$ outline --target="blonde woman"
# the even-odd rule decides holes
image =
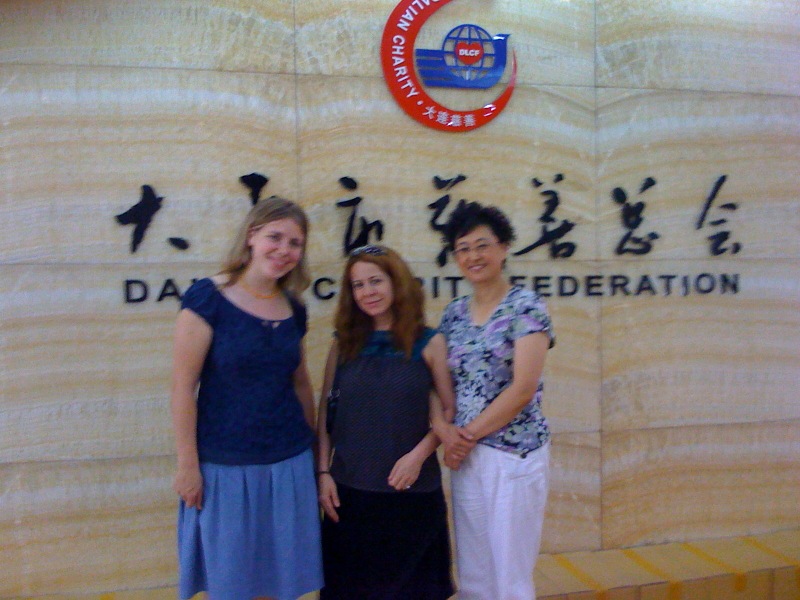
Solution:
[[[204,590],[212,600],[293,599],[322,586],[320,536],[312,451],[315,424],[313,394],[306,366],[303,338],[306,332],[306,310],[298,298],[309,282],[303,259],[309,223],[302,209],[294,203],[274,196],[254,206],[239,229],[228,258],[219,275],[197,281],[184,295],[175,334],[171,403],[177,450],[177,470],[173,486],[180,498],[178,522],[179,596],[185,600]]]

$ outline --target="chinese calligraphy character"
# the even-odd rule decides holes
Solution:
[[[140,200],[126,211],[115,216],[116,221],[121,225],[134,225],[131,240],[130,253],[135,253],[144,239],[145,234],[155,215],[160,209],[164,198],[158,196],[152,186],[143,184]],[[186,250],[190,245],[185,239],[171,236],[168,240],[170,244],[180,250]]]
[[[436,232],[443,233],[445,224],[437,222],[451,201],[449,192],[427,206],[434,211],[429,223],[430,227]],[[466,180],[466,176],[460,174],[451,179],[445,179],[435,176],[432,181],[434,186],[437,190],[443,190],[448,191],[461,182]],[[438,254],[436,260],[437,265],[441,267],[447,263],[447,256],[448,250],[446,244]],[[467,202],[462,198],[459,202],[459,206]]]
[[[370,234],[374,230],[378,241],[382,240],[384,229],[383,221],[377,220],[369,222],[363,217],[359,217],[360,232],[354,238],[354,232],[357,215],[357,209],[363,198],[359,196],[353,198],[340,200],[336,202],[337,207],[351,207],[352,211],[348,219],[343,245],[344,256],[348,256],[353,249],[366,245],[370,243]],[[357,190],[358,184],[355,179],[348,177],[341,177],[338,182],[346,189],[351,190]]]
[[[575,227],[575,223],[565,219],[557,227],[549,228],[556,220],[553,216],[560,203],[559,193],[553,189],[545,189],[539,193],[544,198],[545,212],[538,218],[542,225],[542,233],[538,240],[526,247],[514,253],[515,257],[532,251],[541,245],[549,244],[550,258],[568,258],[573,255],[577,247],[574,242],[558,242]],[[539,188],[545,184],[535,177],[532,181],[533,188]],[[553,180],[553,184],[557,184],[564,180],[563,174],[556,174]]]
[[[612,190],[612,197],[614,201],[622,206],[621,211],[622,224],[628,231],[620,240],[615,249],[617,255],[627,254],[642,255],[649,253],[652,249],[654,241],[660,237],[657,232],[650,232],[644,237],[634,235],[644,220],[643,213],[646,206],[644,202],[640,201],[634,203],[628,202],[628,194],[623,188],[617,187]],[[656,180],[648,176],[643,182],[639,192],[639,196],[656,184]]]
[[[720,190],[727,179],[727,175],[722,175],[716,181],[704,205],[696,224],[696,229],[700,230],[707,224],[712,227],[718,227],[726,223],[727,219],[723,218],[717,219],[707,222],[708,214]],[[730,239],[731,231],[720,231],[707,237],[710,242],[710,252],[712,256],[719,256],[729,251],[733,254],[737,254],[742,248],[741,244],[737,242],[728,247],[723,245]],[[716,207],[720,210],[731,211],[735,211],[738,207],[738,203],[725,203]]]
[[[250,190],[249,196],[251,200],[251,204],[254,205],[259,201],[261,192],[265,185],[269,182],[269,178],[259,173],[254,172],[246,175],[240,176],[239,181]]]
[[[155,215],[161,208],[164,198],[157,195],[153,187],[149,185],[143,185],[140,201],[126,211],[115,216],[117,222],[121,225],[134,225],[131,240],[131,253],[135,253],[143,241],[146,233]],[[258,173],[250,173],[239,178],[240,182],[250,190],[251,203],[255,205],[260,198],[261,191],[268,182],[269,178]],[[184,237],[168,237],[168,243],[179,250],[187,250],[191,245]]]

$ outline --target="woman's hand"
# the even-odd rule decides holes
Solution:
[[[203,479],[199,467],[191,468],[179,468],[174,478],[173,487],[174,491],[182,498],[188,508],[195,507],[199,510],[202,510],[203,492]]]
[[[332,476],[328,473],[321,473],[318,477],[318,501],[326,515],[335,523],[339,523],[339,517],[336,508],[340,507],[340,503],[337,486]]]
[[[424,458],[420,461],[413,451],[402,456],[395,464],[388,478],[388,484],[396,490],[401,491],[408,489],[415,483],[418,478]]]
[[[461,463],[468,455],[477,443],[474,437],[466,429],[447,423],[437,423],[435,430],[436,434],[442,441],[444,448],[444,457],[445,465],[454,470],[458,469]]]
[[[463,458],[457,458],[455,454],[451,451],[445,450],[443,458],[445,466],[452,470],[459,470]]]

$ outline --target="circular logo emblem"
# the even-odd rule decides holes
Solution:
[[[426,126],[443,131],[468,131],[485,125],[500,114],[510,99],[516,83],[516,58],[511,50],[511,72],[509,81],[502,93],[492,102],[473,110],[455,110],[442,105],[427,94],[423,86],[468,89],[489,89],[498,83],[506,68],[508,53],[508,34],[490,35],[485,29],[473,24],[459,25],[446,34],[440,49],[414,49],[417,37],[423,25],[434,13],[452,0],[402,0],[392,12],[384,29],[381,47],[381,57],[383,72],[390,91],[398,103],[408,115]]]

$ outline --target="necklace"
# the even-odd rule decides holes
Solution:
[[[274,298],[278,296],[281,291],[279,287],[276,291],[272,293],[268,294],[263,294],[249,287],[245,282],[242,277],[238,282],[246,292],[255,298],[265,300]]]

